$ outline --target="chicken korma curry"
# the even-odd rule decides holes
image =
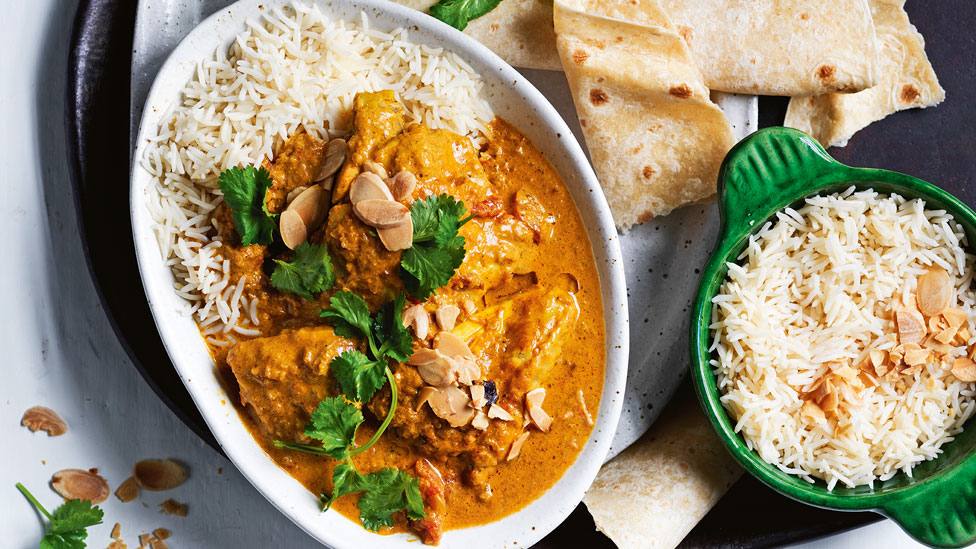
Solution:
[[[326,142],[300,130],[260,167],[235,168],[221,173],[220,185],[225,201],[213,215],[232,284],[242,283],[261,335],[208,345],[225,380],[240,397],[239,410],[254,437],[277,463],[323,500],[323,504],[380,533],[413,530],[428,544],[437,544],[444,530],[487,523],[519,510],[550,488],[573,462],[588,439],[601,398],[605,356],[603,309],[595,264],[583,224],[563,183],[541,152],[511,124],[497,117],[487,128],[485,142],[477,149],[469,137],[405,121],[403,107],[390,91],[357,94],[352,114],[352,137]]]

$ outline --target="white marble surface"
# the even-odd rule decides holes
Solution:
[[[142,494],[137,502],[123,504],[113,497],[103,505],[106,523],[91,530],[89,547],[105,547],[112,524],[119,522],[130,548],[137,545],[136,536],[161,526],[173,531],[170,547],[314,547],[313,541],[265,502],[229,463],[199,441],[154,395],[130,364],[101,310],[83,261],[66,165],[63,114],[67,43],[76,3],[65,0],[36,0],[29,2],[5,0],[0,20],[5,31],[0,37],[0,73],[8,76],[0,85],[0,189],[0,232],[10,245],[3,257],[0,279],[8,291],[3,298],[4,314],[0,318],[0,346],[3,350],[4,385],[0,393],[0,527],[0,546],[18,549],[36,548],[44,527],[38,516],[13,486],[23,481],[49,508],[57,507],[60,497],[48,487],[51,474],[63,468],[98,468],[114,488],[127,477],[135,460],[170,456],[188,465],[189,481],[172,492]],[[808,544],[802,547],[910,547],[914,545],[888,521]],[[69,423],[69,433],[57,439],[30,432],[18,424],[23,410],[38,403],[57,409]],[[158,504],[169,496],[190,505],[185,519],[160,514]]]

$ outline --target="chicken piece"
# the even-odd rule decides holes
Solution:
[[[415,470],[419,483],[420,492],[424,503],[425,518],[410,522],[410,526],[421,538],[424,544],[431,545],[439,545],[443,532],[443,516],[447,511],[446,498],[446,485],[440,473],[435,466],[426,459],[420,458],[415,465]]]
[[[327,377],[329,364],[339,354],[354,347],[353,343],[336,335],[330,326],[315,326],[293,330],[287,329],[274,336],[258,338],[240,342],[230,350],[227,359],[240,386],[241,400],[253,413],[261,427],[270,438],[288,441],[305,440],[303,432],[311,413],[324,398],[336,393],[333,381]]]
[[[285,209],[287,194],[300,187],[308,187],[315,184],[314,180],[325,160],[325,150],[326,142],[310,135],[303,130],[291,136],[279,149],[272,162],[266,158],[261,165],[271,173],[273,183],[266,193],[266,205],[269,212],[274,213],[279,213]]]
[[[402,130],[404,122],[403,108],[397,100],[392,90],[385,90],[373,93],[359,92],[354,99],[352,127],[354,132],[348,143],[349,153],[346,162],[338,174],[333,193],[333,203],[338,203],[345,199],[352,181],[360,172],[362,166],[367,160],[371,160],[374,149],[382,143],[395,136]]]

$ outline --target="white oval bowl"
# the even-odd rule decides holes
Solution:
[[[552,488],[521,510],[490,524],[445,532],[441,548],[531,546],[561,523],[581,500],[606,457],[620,415],[628,358],[628,316],[623,265],[617,234],[606,200],[582,149],[560,115],[532,84],[488,49],[462,33],[420,12],[380,0],[333,2],[317,0],[318,7],[328,18],[359,23],[363,11],[375,29],[410,28],[410,41],[451,49],[479,72],[485,83],[483,94],[496,114],[515,124],[546,155],[564,181],[587,228],[600,279],[606,331],[606,370],[602,398],[591,436],[573,464]],[[332,511],[322,514],[317,497],[277,466],[251,437],[231,402],[238,397],[226,394],[215,373],[215,367],[189,310],[189,305],[174,292],[172,272],[163,262],[152,228],[154,223],[145,204],[147,191],[155,181],[140,165],[144,147],[169,105],[179,99],[183,87],[191,79],[197,63],[220,48],[226,49],[244,26],[245,17],[260,17],[259,4],[267,8],[291,4],[290,0],[242,0],[208,17],[180,42],[159,71],[147,99],[136,142],[130,189],[130,206],[135,249],[148,302],[166,350],[200,412],[229,459],[272,504],[318,541],[333,547],[419,547],[415,536],[407,534],[384,536],[366,531],[358,524]]]

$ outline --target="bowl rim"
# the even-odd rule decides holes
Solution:
[[[411,41],[441,46],[459,55],[481,75],[487,85],[495,80],[500,90],[497,101],[507,100],[523,109],[526,117],[539,122],[529,130],[520,126],[523,131],[557,136],[548,147],[563,158],[561,167],[551,152],[546,155],[560,174],[584,222],[599,275],[604,313],[606,358],[603,390],[592,433],[575,460],[551,488],[521,509],[489,524],[444,532],[443,547],[464,547],[474,535],[487,546],[532,545],[561,523],[578,504],[606,458],[622,409],[629,343],[628,314],[623,265],[618,236],[604,194],[578,141],[557,111],[528,80],[483,45],[459,31],[414,9],[380,0],[352,0],[340,3],[323,0],[304,0],[303,4],[316,6],[327,18],[357,21],[364,13],[373,28],[409,28]],[[330,546],[406,547],[412,537],[405,534],[385,536],[369,532],[337,512],[319,513],[315,496],[273,463],[246,431],[234,408],[219,405],[223,389],[216,385],[212,362],[206,376],[199,362],[199,348],[206,348],[197,331],[198,345],[187,344],[186,323],[196,324],[179,310],[182,303],[172,290],[173,276],[163,262],[151,228],[153,222],[146,207],[146,189],[154,180],[140,165],[148,129],[156,127],[166,109],[157,108],[178,97],[197,62],[226,46],[244,27],[244,20],[259,15],[258,5],[266,9],[292,5],[294,0],[241,0],[210,15],[181,40],[155,76],[142,116],[131,161],[130,208],[134,244],[144,291],[162,341],[183,382],[222,449],[242,474],[265,498],[312,537]]]
[[[905,500],[943,483],[944,479],[976,467],[976,452],[971,451],[944,469],[906,485],[878,489],[884,491],[854,494],[829,492],[821,479],[813,483],[781,471],[747,447],[741,435],[734,430],[734,422],[720,401],[721,395],[710,362],[712,300],[727,276],[727,262],[734,262],[747,239],[784,208],[811,196],[838,191],[853,186],[859,189],[876,188],[874,184],[907,191],[899,194],[922,197],[928,203],[947,210],[966,231],[969,250],[976,247],[976,212],[953,195],[933,184],[909,175],[883,169],[850,167],[835,160],[812,138],[796,130],[776,127],[760,130],[734,147],[723,162],[719,177],[719,200],[722,223],[715,246],[702,273],[691,315],[690,331],[691,377],[703,411],[728,452],[752,475],[777,492],[802,502],[824,508],[845,511],[871,510],[892,517],[911,535],[924,543],[933,543],[899,515]],[[752,177],[761,175],[769,179],[780,163],[789,164],[791,177],[799,170],[809,170],[815,183],[808,185],[798,183],[787,189],[758,189],[754,204],[762,204],[759,211],[744,211],[728,201],[726,185],[740,185],[734,164],[746,156],[757,171]],[[976,540],[976,536],[970,534],[968,543]],[[765,180],[760,186],[776,184]]]

